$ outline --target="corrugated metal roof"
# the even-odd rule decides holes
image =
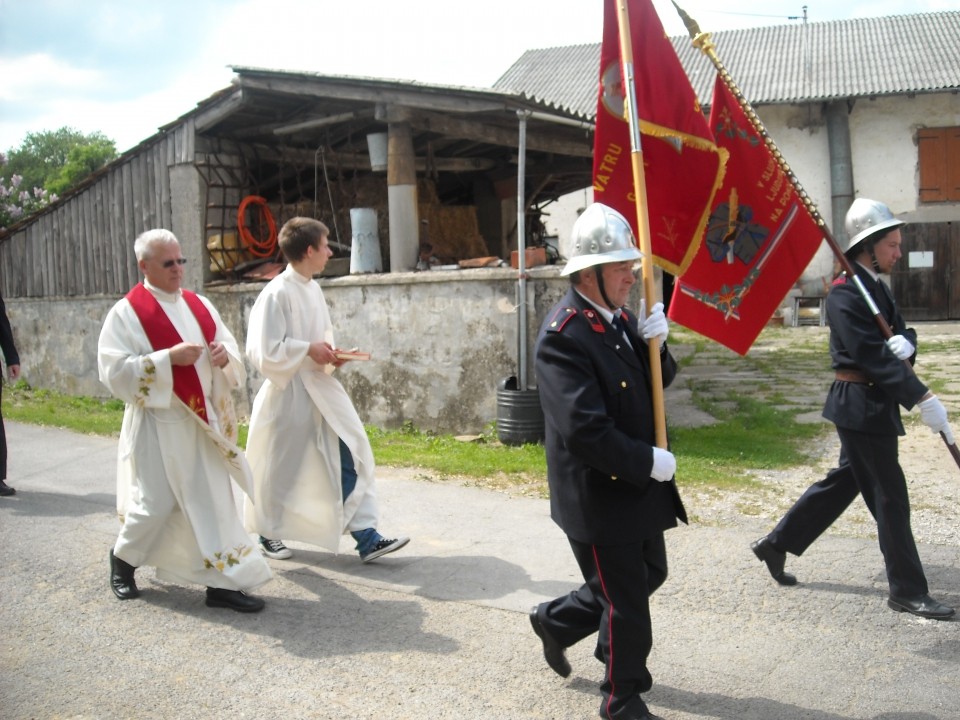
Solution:
[[[755,105],[820,101],[838,98],[924,93],[960,90],[960,11],[941,12],[776,26],[717,32],[712,35],[718,56],[750,102]],[[600,43],[526,51],[494,85],[496,89],[518,92],[536,100],[592,117],[595,113]],[[712,62],[685,36],[670,38],[699,98],[704,105],[710,104],[715,73]]]

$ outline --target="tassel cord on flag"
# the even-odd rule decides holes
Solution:
[[[653,271],[652,247],[647,209],[647,197],[636,95],[633,60],[633,53],[627,0],[618,0],[617,4],[622,74],[626,91],[626,101],[631,141],[631,155],[637,217],[638,243],[641,254],[641,274],[646,307],[651,309],[657,300]],[[650,341],[648,347],[651,382],[651,390],[654,418],[656,446],[663,449],[667,448],[664,393],[659,342]]]
[[[893,332],[873,298],[856,273],[851,263],[833,236],[812,200],[801,185],[757,115],[717,55],[710,33],[701,32],[698,23],[694,20],[672,0],[673,4],[684,23],[691,38],[693,46],[700,50],[711,60],[721,79],[734,96],[757,133],[761,137],[788,180],[794,187],[805,208],[822,232],[825,240],[833,253],[843,272],[855,285],[868,306],[881,333],[886,340],[893,336]],[[955,443],[950,443],[945,434],[941,432],[941,436],[956,464],[960,467],[960,450]],[[911,372],[916,372],[908,360],[903,361]]]

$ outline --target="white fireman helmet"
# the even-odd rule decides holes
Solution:
[[[575,222],[569,239],[561,249],[561,255],[568,260],[561,274],[565,276],[595,265],[641,259],[642,254],[637,247],[630,225],[624,216],[615,210],[601,203],[592,203]]]
[[[877,201],[864,198],[856,198],[845,216],[845,228],[849,239],[845,253],[848,257],[859,254],[864,248],[861,243],[871,237],[883,232],[907,224],[896,218],[886,205]]]

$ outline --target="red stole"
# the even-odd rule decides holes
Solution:
[[[183,341],[157,299],[142,283],[139,283],[125,296],[136,314],[154,350],[168,349]],[[202,419],[208,423],[205,399],[198,373],[193,365],[188,366],[172,365],[172,373],[174,394]],[[183,298],[197,320],[207,344],[215,338],[216,324],[210,313],[194,292],[181,290]]]

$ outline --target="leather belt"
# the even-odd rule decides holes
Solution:
[[[861,371],[857,369],[838,369],[836,372],[836,380],[846,382],[872,385],[873,381]]]

